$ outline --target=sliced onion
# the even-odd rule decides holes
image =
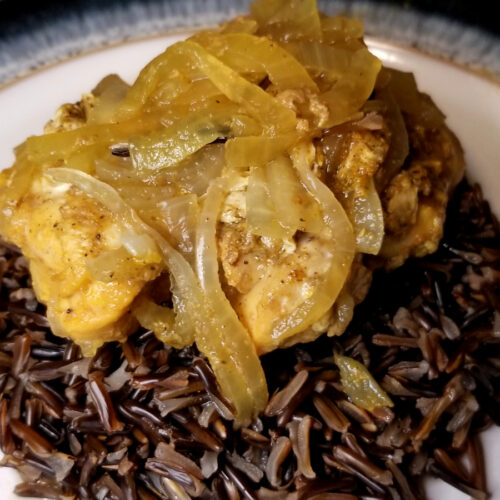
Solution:
[[[257,23],[255,20],[248,17],[236,17],[235,19],[231,20],[226,23],[222,25],[221,32],[224,33],[246,33],[253,34],[257,31],[258,27]]]
[[[177,249],[191,261],[194,257],[195,233],[198,220],[198,201],[197,196],[192,194],[175,197],[161,201],[157,204],[156,208],[145,211],[139,211],[140,216],[158,230],[163,236],[167,237],[174,246]]]
[[[22,154],[32,161],[36,162],[39,166],[48,167],[53,166],[62,158],[66,158],[79,150],[97,145],[105,145],[109,146],[120,143],[126,143],[132,135],[155,129],[160,125],[160,117],[158,113],[149,113],[134,119],[118,123],[86,125],[77,129],[30,137],[25,142],[22,149]]]
[[[384,220],[382,207],[380,198],[377,191],[372,177],[368,182],[368,186],[363,196],[354,198],[352,209],[348,211],[353,225],[356,238],[356,247],[359,252],[375,255],[379,253],[384,236]]]
[[[284,156],[280,156],[266,166],[266,176],[268,180],[269,190],[279,223],[286,229],[286,238],[291,238],[298,230],[316,233],[321,232],[321,211],[319,205],[312,199],[298,179],[297,173],[288,157]]]
[[[142,327],[152,330],[157,338],[164,343],[179,349],[183,348],[190,345],[194,342],[194,331],[188,328],[183,328],[179,322],[173,309],[161,306],[146,298],[141,298],[134,307],[133,312]]]
[[[271,135],[281,131],[287,131],[294,130],[296,126],[296,120],[295,113],[281,104],[257,85],[251,83],[219,60],[198,44],[192,41],[187,41],[177,45],[179,53],[193,61],[203,74],[207,76],[222,93],[232,101],[242,105],[249,115],[257,118],[264,127]]]
[[[210,182],[221,175],[225,159],[225,155],[224,144],[210,144],[201,149],[200,151],[188,158],[178,165],[172,178],[182,191],[188,193],[192,193],[201,196],[205,194]]]
[[[386,186],[389,182],[400,170],[409,152],[409,140],[405,122],[400,109],[390,91],[386,89],[376,91],[376,97],[385,103],[386,109],[384,116],[385,122],[388,126],[391,133],[389,150],[383,164],[376,174],[376,184],[380,193]]]
[[[402,111],[411,115],[418,119],[418,123],[427,128],[441,128],[444,124],[445,115],[439,110],[428,96],[419,92],[416,83],[414,74],[386,68],[383,70],[389,74],[388,90],[391,94]]]
[[[335,354],[334,360],[340,371],[341,381],[345,393],[349,396],[353,403],[360,407],[368,410],[372,410],[379,407],[392,407],[394,404],[384,390],[379,385],[365,366],[361,363],[349,357]]]
[[[334,42],[339,42],[351,39],[359,39],[363,37],[364,30],[362,21],[357,19],[349,18],[339,15],[341,16],[329,17],[324,16],[321,20],[321,24],[323,35],[323,41],[331,43]]]
[[[331,263],[329,271],[321,282],[317,286],[312,295],[286,317],[277,319],[273,327],[271,337],[277,346],[317,321],[332,307],[347,278],[354,255],[355,242],[352,227],[342,207],[328,187],[322,183],[311,170],[311,166],[314,156],[305,144],[300,144],[294,151],[292,159],[302,181],[310,193],[321,207],[323,215],[324,230],[321,237],[331,240]]]
[[[157,263],[161,262],[161,256],[159,255],[155,241],[147,234],[138,234],[135,232],[126,232],[121,235],[120,239],[124,247],[129,253],[129,254],[146,263]]]
[[[99,159],[95,160],[95,176],[100,180],[108,184],[114,185],[117,184],[135,184],[140,183],[142,179],[138,171],[134,167],[129,157],[117,157],[113,156],[107,160]]]
[[[286,48],[292,52],[299,61],[312,71],[321,76],[327,85],[320,98],[328,107],[330,115],[325,126],[330,127],[344,122],[352,118],[365,102],[373,91],[377,77],[381,68],[381,62],[364,47],[357,50],[352,50],[314,42],[295,42],[286,44]]]
[[[198,229],[196,251],[196,266],[198,277],[205,295],[210,326],[197,331],[196,342],[199,349],[207,356],[225,395],[229,398],[236,410],[238,421],[243,424],[248,423],[264,409],[267,402],[268,395],[265,376],[254,345],[248,332],[241,323],[222,289],[219,277],[219,269],[216,238],[216,228],[218,217],[225,195],[225,179],[220,179],[211,184],[206,195]]]
[[[66,168],[48,169],[47,173],[57,182],[70,183],[101,203],[119,218],[124,228],[132,230],[139,234],[146,234],[152,237],[161,251],[165,262],[173,278],[174,284],[174,289],[178,292],[179,300],[188,311],[193,325],[198,329],[205,329],[205,311],[203,297],[196,275],[190,265],[184,257],[169,244],[167,240],[156,231],[141,220],[133,209],[122,200],[117,192],[110,186],[82,172]]]
[[[181,108],[188,112],[197,110],[204,106],[205,103],[225,99],[219,90],[208,78],[203,78],[192,81],[187,87],[184,84],[181,91],[177,92],[166,91],[164,87],[160,87],[151,98],[157,101],[157,105],[170,108],[176,107]]]
[[[118,184],[113,185],[113,186],[125,202],[136,210],[141,211],[153,209],[166,200],[171,199],[176,195],[178,191],[177,187],[173,184],[153,186],[149,186],[139,181],[134,183]]]
[[[293,146],[297,140],[297,136],[294,132],[289,134],[279,135],[274,137],[264,136],[258,136],[240,137],[228,140],[226,144],[226,163],[229,168],[237,168],[262,165],[266,164],[285,152]]]
[[[267,74],[272,84],[279,90],[298,88],[307,88],[317,92],[317,86],[305,69],[290,53],[266,37],[259,37],[244,33],[237,33],[222,35],[211,33],[206,33],[195,39],[205,48],[227,65],[239,73],[244,74],[249,72],[257,73],[260,78],[262,73]]]
[[[102,79],[92,92],[96,99],[89,111],[87,118],[87,123],[109,123],[116,110],[128,93],[130,86],[125,82],[116,74],[111,74]]]
[[[176,50],[176,44],[173,44],[151,61],[142,69],[123,102],[115,114],[114,118],[117,122],[126,119],[131,119],[140,111],[156,88],[161,81],[171,83],[173,74],[169,78],[165,78],[164,71],[172,68],[178,78],[173,80],[177,85],[173,90],[173,96],[181,93],[189,84],[189,80],[187,80],[179,69],[185,69],[187,61],[179,56]]]
[[[250,9],[252,16],[256,18],[259,23],[260,30],[266,32],[267,25],[276,25],[280,27],[283,38],[293,37],[320,40],[321,38],[321,24],[316,0],[259,0],[251,4]]]
[[[275,207],[270,195],[269,187],[266,181],[265,167],[253,167],[250,173],[248,185],[246,193],[246,218],[249,229],[255,234],[266,237],[278,239],[287,238],[287,230],[279,223]]]
[[[136,137],[130,141],[130,153],[135,167],[141,171],[155,170],[174,167],[180,162],[206,145],[221,137],[233,136],[233,117],[222,115],[204,110],[198,113],[190,114],[167,128]]]
[[[123,246],[117,249],[110,250],[103,252],[95,258],[87,259],[86,266],[89,272],[94,279],[98,281],[106,282],[126,280],[142,280],[147,281],[150,274],[152,279],[156,274],[157,266],[153,266],[153,269],[144,267],[145,262],[138,259],[132,258],[130,253]],[[155,247],[156,257],[158,254]]]
[[[112,159],[102,160],[96,160],[95,165],[95,176],[100,180],[110,185],[117,190],[121,197],[125,202],[136,210],[147,210],[155,207],[165,199],[169,199],[177,194],[179,190],[178,186],[167,178],[163,179],[158,175],[153,175],[145,176],[135,169],[131,162],[130,158],[121,158],[113,157]]]

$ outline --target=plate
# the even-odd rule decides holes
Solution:
[[[447,116],[449,125],[455,132],[461,141],[465,151],[469,178],[480,183],[496,214],[500,215],[500,197],[495,195],[500,189],[499,161],[500,151],[500,84],[458,66],[404,47],[375,38],[368,38],[367,43],[372,50],[386,65],[399,69],[414,72],[420,89],[430,94]],[[186,36],[187,31],[117,45],[76,57],[35,72],[0,89],[0,108],[3,117],[0,123],[0,168],[8,167],[14,159],[13,148],[30,135],[41,133],[44,125],[53,115],[58,106],[63,103],[77,101],[82,93],[94,87],[101,77],[111,73],[117,73],[125,80],[131,82],[145,63],[164,50],[166,46]],[[493,498],[500,499],[500,476],[495,469],[500,460],[500,428],[494,428],[483,434],[489,490]],[[468,498],[440,481],[429,481],[428,490],[430,499],[458,500]],[[1,468],[0,473],[1,496],[3,500],[13,500],[17,498],[12,492],[17,480],[15,471]]]

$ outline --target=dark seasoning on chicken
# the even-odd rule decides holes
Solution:
[[[55,498],[140,499],[159,498],[285,498],[290,499],[425,498],[421,478],[431,473],[475,498],[488,498],[479,432],[499,422],[500,317],[498,311],[499,229],[478,187],[462,181],[464,165],[462,148],[430,97],[418,91],[413,75],[384,68],[366,48],[360,21],[319,14],[314,0],[269,0],[252,3],[251,14],[173,45],[147,65],[131,87],[112,74],[79,102],[62,106],[43,134],[16,148],[16,163],[0,176],[0,229],[5,239],[0,248],[0,444],[3,465],[18,468],[24,481],[15,489],[19,495]]]

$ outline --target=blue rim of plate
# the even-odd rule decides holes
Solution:
[[[69,3],[61,10],[54,11],[50,15],[34,17],[28,14],[22,24],[8,25],[0,35],[0,86],[42,67],[94,49],[148,36],[163,34],[173,30],[212,25],[248,11],[249,0],[116,0],[107,2],[87,1],[85,8],[75,8]],[[364,20],[367,35],[413,48],[500,77],[500,37],[443,17],[421,13],[414,10],[386,4],[360,0],[318,0],[320,9],[329,14],[341,13]]]

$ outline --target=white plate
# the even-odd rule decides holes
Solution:
[[[497,194],[500,190],[500,85],[461,68],[411,50],[374,39],[368,39],[368,44],[373,51],[386,65],[415,73],[420,88],[430,94],[448,118],[448,123],[458,136],[465,150],[469,177],[480,183],[496,214],[500,215],[500,198]],[[77,101],[81,94],[93,88],[100,78],[111,73],[116,73],[130,83],[146,62],[162,51],[168,45],[186,36],[178,34],[146,40],[131,42],[78,57],[37,72],[0,90],[0,108],[2,117],[0,123],[0,168],[8,167],[14,159],[13,148],[30,135],[41,133],[44,125],[61,103]],[[500,476],[496,470],[500,460],[500,428],[494,428],[483,434],[489,490],[493,499],[500,499]],[[428,489],[429,499],[456,500],[468,498],[440,481],[429,481]],[[4,500],[13,500],[17,498],[12,492],[18,478],[14,471],[0,467],[0,497]]]

